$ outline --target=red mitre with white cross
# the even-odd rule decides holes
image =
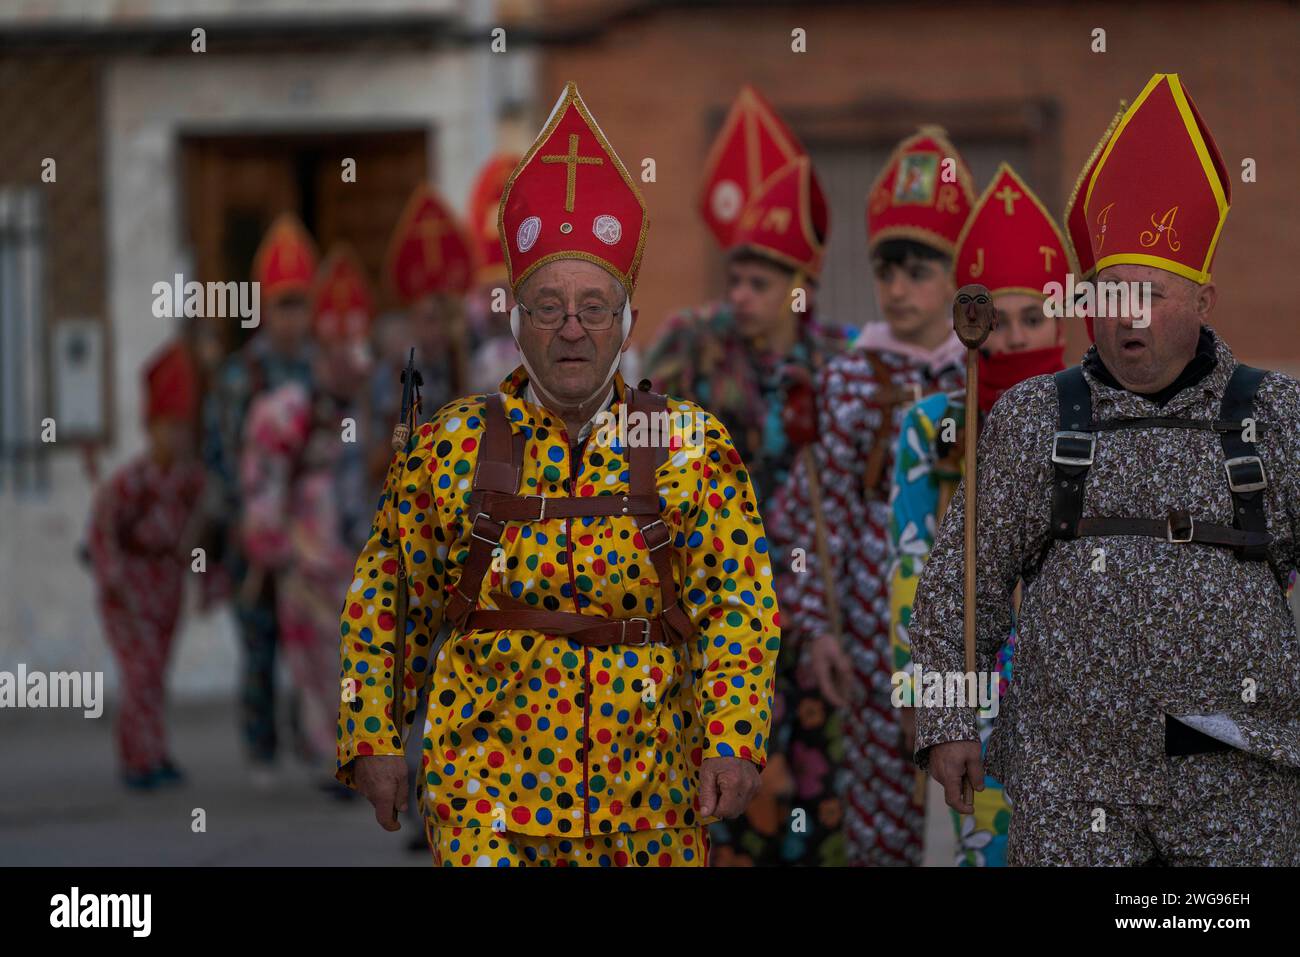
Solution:
[[[889,239],[907,239],[925,244],[950,256],[954,255],[957,239],[975,201],[973,182],[968,167],[941,127],[925,126],[898,145],[868,193],[867,226],[869,250]]]
[[[797,157],[805,155],[806,151],[764,97],[750,84],[741,89],[710,149],[705,165],[705,175],[699,199],[699,211],[723,250],[735,246],[734,232],[745,206],[763,183]]]
[[[1214,254],[1230,205],[1230,179],[1218,147],[1177,74],[1155,74],[1122,117],[1097,160],[1096,166],[1083,189],[1083,210],[1096,271],[1118,264],[1152,265],[1200,283],[1208,283]]]
[[[824,196],[808,156],[798,156],[770,177],[751,198],[737,223],[732,248],[746,248],[785,265],[815,280],[819,277],[828,229],[828,211]]]
[[[349,246],[341,243],[333,247],[322,264],[315,294],[313,329],[318,339],[329,342],[340,342],[363,338],[367,335],[374,310],[372,294],[362,266]]]
[[[505,185],[500,206],[498,227],[509,279],[514,291],[541,266],[560,259],[583,259],[602,266],[620,281],[630,296],[636,284],[649,225],[648,215],[643,197],[586,106],[573,82],[568,83],[539,135]]]
[[[390,240],[385,271],[399,300],[406,306],[430,294],[462,294],[468,290],[473,270],[473,259],[470,244],[454,215],[438,193],[426,184],[420,183],[414,189]]]
[[[297,217],[287,212],[277,217],[267,231],[255,254],[251,271],[253,280],[260,283],[260,296],[263,301],[272,301],[286,295],[296,294],[308,296],[314,281],[318,259],[315,244]]]
[[[992,294],[1017,292],[1045,296],[1044,285],[1055,282],[1064,286],[1074,265],[1060,230],[1036,195],[1008,164],[1002,163],[988,186],[978,200],[958,240],[954,271],[955,282],[958,287],[973,283],[984,285]]]
[[[506,276],[505,264],[497,224],[501,198],[506,183],[511,173],[519,163],[520,157],[514,154],[498,153],[486,162],[480,171],[471,190],[467,211],[469,232],[472,240],[475,259],[473,281],[475,286],[483,286],[504,280]]]

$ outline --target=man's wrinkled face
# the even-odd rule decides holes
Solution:
[[[1102,361],[1124,388],[1135,392],[1154,393],[1172,383],[1195,353],[1200,326],[1208,320],[1218,294],[1213,284],[1200,285],[1176,274],[1151,266],[1124,264],[1103,269],[1096,277],[1098,282],[1138,283],[1150,283],[1150,324],[1144,327],[1134,327],[1134,319],[1141,320],[1135,309],[1129,308],[1130,316],[1094,318],[1093,322],[1096,345]]]
[[[937,322],[950,324],[952,301],[956,291],[948,263],[944,260],[923,259],[909,255],[901,264],[873,263],[876,292],[881,311],[894,335],[906,341],[921,335]]]
[[[622,312],[626,297],[625,289],[607,270],[584,260],[557,260],[540,268],[519,287],[518,300],[521,306],[518,343],[545,392],[562,402],[578,404],[590,399],[603,382],[616,355],[628,346],[622,337]],[[527,311],[558,308],[567,314],[558,329],[539,330]],[[612,321],[606,329],[590,330],[582,325],[576,314],[585,309],[608,310]]]
[[[305,343],[310,333],[311,321],[311,307],[306,297],[298,294],[285,294],[264,305],[261,318],[273,347],[282,354],[295,354]]]
[[[728,262],[726,273],[726,297],[742,335],[753,337],[772,333],[788,317],[790,308],[788,298],[791,274],[776,265],[751,259]]]
[[[990,354],[1026,351],[1049,348],[1059,343],[1058,320],[1044,315],[1043,298],[1026,293],[1005,293],[994,296],[995,319],[992,331],[982,347]]]

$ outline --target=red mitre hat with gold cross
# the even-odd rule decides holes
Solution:
[[[770,177],[806,151],[762,95],[750,84],[741,89],[710,149],[705,165],[705,175],[699,199],[701,215],[723,249],[730,249],[735,243],[734,235],[740,216],[749,200]]]
[[[1209,282],[1213,258],[1230,203],[1230,180],[1217,144],[1176,74],[1156,74],[1121,118],[1083,189],[1083,210],[1096,271],[1118,264],[1146,265],[1166,270],[1199,283]]]
[[[509,279],[514,291],[539,267],[560,259],[583,259],[604,267],[622,283],[630,297],[636,284],[649,225],[648,215],[643,197],[583,101],[574,82],[568,82],[543,129],[505,185],[500,206],[498,227]]]
[[[362,266],[349,246],[341,243],[333,247],[322,264],[315,294],[313,331],[321,341],[338,342],[363,338],[367,335],[374,312],[373,297]]]
[[[477,287],[504,280],[507,276],[497,224],[500,202],[505,185],[511,173],[519,163],[520,157],[514,154],[498,153],[488,160],[479,173],[471,190],[467,211],[469,232],[472,240],[475,259],[473,281]]]
[[[1064,285],[1074,265],[1061,231],[1036,195],[1008,164],[1002,163],[986,189],[977,201],[958,239],[953,278],[958,287],[972,283],[984,285],[992,294],[1017,292],[1045,296],[1044,285],[1054,282]]]
[[[436,191],[423,182],[414,188],[390,240],[385,271],[399,300],[407,305],[432,294],[462,294],[468,290],[473,270],[471,246],[454,214]]]
[[[297,217],[287,212],[277,217],[267,231],[255,254],[252,267],[253,280],[260,283],[260,296],[263,301],[272,301],[283,296],[293,294],[309,295],[314,281],[318,259],[315,244]]]
[[[746,248],[785,265],[813,279],[819,277],[828,229],[828,211],[824,196],[808,156],[800,155],[771,176],[751,198],[738,220],[731,248]]]
[[[928,126],[899,143],[868,193],[867,224],[869,249],[873,249],[881,242],[892,239],[907,239],[925,244],[950,256],[954,254],[957,240],[976,198],[969,169],[942,129],[936,126]]]

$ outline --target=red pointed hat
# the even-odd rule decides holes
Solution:
[[[468,223],[475,258],[473,280],[475,285],[485,285],[506,279],[505,264],[497,224],[500,201],[507,180],[521,159],[515,154],[497,153],[482,167],[471,190],[467,211]]]
[[[363,269],[350,247],[341,243],[332,248],[321,267],[315,295],[313,330],[318,339],[334,342],[362,338],[367,335],[374,312],[372,293]]]
[[[614,275],[631,295],[635,287],[650,222],[643,197],[586,106],[573,82],[567,84],[540,134],[506,183],[501,202],[498,224],[509,280],[514,291],[539,267],[560,259],[581,259],[596,263]]]
[[[1096,271],[1083,208],[1084,195],[1101,155],[1126,110],[1126,105],[1122,100],[1120,106],[1083,166],[1068,199],[1063,217],[1067,245],[1080,269],[1079,280],[1090,280]]]
[[[385,271],[399,300],[408,305],[428,295],[445,293],[460,294],[468,290],[472,275],[473,261],[470,244],[461,225],[439,194],[424,182],[414,188],[390,241]]]
[[[163,347],[147,361],[143,374],[146,396],[145,421],[150,422],[160,418],[167,418],[188,421],[196,414],[198,401],[197,376],[195,365],[183,341],[176,339]]]
[[[1199,283],[1209,282],[1213,258],[1230,203],[1230,180],[1217,144],[1176,74],[1155,74],[1123,116],[1099,156],[1083,190],[1082,205],[1096,271],[1118,264],[1146,265],[1166,270]]]
[[[739,218],[746,205],[762,184],[796,157],[804,155],[806,151],[762,95],[750,84],[741,89],[710,149],[705,166],[705,175],[699,199],[699,212],[722,248],[728,249],[735,245],[734,235]]]
[[[799,156],[771,176],[751,198],[738,220],[733,239],[733,248],[746,248],[779,262],[814,279],[819,276],[828,228],[828,211],[824,196],[808,156]]]
[[[1008,164],[1002,163],[976,204],[958,239],[954,268],[954,276],[957,287],[976,282],[986,286],[992,294],[1018,292],[1044,296],[1044,285],[1053,282],[1065,284],[1067,275],[1075,268],[1060,230],[1036,195]]]
[[[892,239],[908,239],[926,244],[951,256],[975,199],[972,177],[964,161],[941,128],[928,125],[900,143],[877,178],[868,194],[867,223],[869,248],[874,249],[880,242]]]
[[[291,213],[284,213],[275,219],[265,235],[254,257],[252,268],[253,279],[260,283],[260,295],[263,300],[271,301],[288,294],[309,295],[314,280],[318,259],[315,244],[297,217]]]

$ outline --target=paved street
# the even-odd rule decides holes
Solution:
[[[429,855],[404,849],[411,830],[405,821],[397,835],[381,831],[365,801],[341,802],[316,789],[306,769],[293,760],[282,766],[278,786],[264,793],[254,789],[247,779],[232,711],[226,702],[178,705],[170,710],[173,752],[189,779],[183,787],[142,794],[129,793],[117,782],[111,736],[111,709],[96,721],[83,718],[79,710],[0,711],[0,865],[256,865],[363,865],[428,866]],[[193,809],[206,810],[206,834],[191,831]]]

